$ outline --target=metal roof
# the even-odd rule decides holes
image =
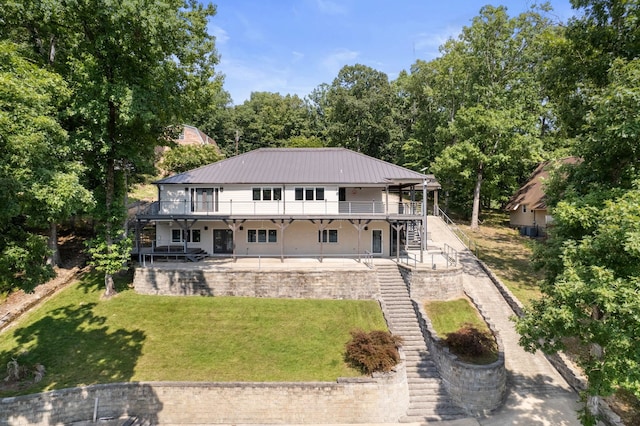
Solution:
[[[156,184],[329,184],[357,185],[420,184],[427,180],[429,188],[440,188],[433,175],[427,175],[343,148],[262,148],[157,181]]]

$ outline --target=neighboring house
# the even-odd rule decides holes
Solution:
[[[177,139],[174,139],[174,142],[179,145],[210,145],[215,146],[218,154],[221,154],[219,147],[214,139],[209,136],[196,127],[188,125],[184,125]],[[159,160],[166,151],[170,149],[168,146],[158,146],[155,150],[156,160]]]
[[[536,236],[544,234],[548,225],[551,223],[552,219],[548,213],[544,189],[545,181],[549,176],[549,170],[553,165],[558,163],[565,164],[576,164],[579,160],[575,157],[568,157],[555,161],[547,161],[539,164],[535,170],[525,183],[510,199],[505,208],[509,212],[510,218],[510,225],[519,229],[523,235]]]
[[[387,257],[398,256],[410,234],[412,239],[419,239],[427,211],[421,200],[430,191],[436,191],[433,198],[437,201],[437,191],[440,187],[433,175],[426,175],[342,148],[322,148],[274,149],[262,148],[157,181],[159,198],[148,210],[137,216],[138,230],[151,226],[156,228],[152,247],[137,246],[139,253],[159,253],[166,250],[188,252],[196,249],[213,256],[324,257],[328,256],[359,257],[368,254]],[[424,250],[426,243],[422,238],[418,247]]]
[[[218,146],[214,139],[210,137],[196,127],[187,125],[183,125],[183,130],[175,141],[177,143],[181,145],[211,145]]]

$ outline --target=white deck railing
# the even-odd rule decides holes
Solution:
[[[193,204],[187,200],[178,200],[174,201],[161,201],[152,203],[145,211],[142,211],[138,214],[159,216],[166,215],[206,215],[210,216],[243,215],[259,216],[286,215],[336,215],[355,216],[364,214],[371,215],[405,215],[418,216],[422,215],[422,203],[418,202],[386,203],[378,201],[295,201],[291,202],[275,201],[222,201],[214,203],[201,203]]]

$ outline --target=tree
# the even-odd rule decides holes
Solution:
[[[215,76],[213,66],[217,61],[213,37],[207,33],[208,18],[216,13],[212,5],[205,7],[194,0],[173,0],[149,2],[145,0],[117,0],[110,2],[91,0],[21,3],[7,8],[1,17],[12,25],[7,30],[12,37],[30,42],[41,59],[60,73],[75,89],[65,126],[73,140],[79,145],[87,171],[87,185],[93,192],[100,207],[94,211],[100,224],[99,230],[104,241],[105,256],[113,256],[114,260],[120,259],[118,244],[127,244],[119,236],[125,214],[124,197],[128,185],[135,182],[140,175],[153,169],[154,146],[163,145],[172,136],[166,133],[169,126],[180,124],[193,103],[188,96]],[[105,273],[105,296],[115,294],[112,276],[114,268],[109,268]]]
[[[400,152],[399,146],[394,146],[394,122],[392,117],[394,94],[386,74],[363,65],[357,64],[352,66],[346,66],[342,68],[326,94],[327,133],[331,145],[344,147],[377,158],[393,162]]]
[[[283,96],[278,93],[258,92],[253,92],[248,100],[241,105],[235,107],[233,113],[235,127],[239,132],[239,153],[263,147],[282,147],[286,141],[294,137],[305,136],[310,136],[310,124],[308,108],[304,101],[296,95],[289,95]],[[232,156],[235,152],[227,145],[226,153]]]
[[[50,246],[51,264],[58,264],[55,228],[57,222],[90,205],[92,199],[79,182],[79,165],[71,159],[67,135],[57,120],[58,108],[70,96],[70,91],[60,76],[38,67],[24,57],[18,46],[8,41],[0,41],[0,188],[0,284],[1,292],[16,285],[28,290],[50,275],[50,271],[42,262],[48,253],[45,241],[29,229],[51,224]]]
[[[213,145],[179,145],[172,148],[164,153],[160,167],[170,173],[180,173],[219,161],[222,157],[217,146]]]
[[[640,384],[637,334],[640,329],[638,298],[640,275],[638,259],[640,243],[640,168],[640,123],[636,114],[640,103],[640,67],[637,22],[640,11],[638,2],[587,0],[572,3],[585,9],[583,16],[572,21],[567,29],[564,49],[577,63],[574,68],[563,58],[557,58],[557,70],[568,70],[554,89],[552,101],[560,107],[560,123],[568,129],[567,134],[577,138],[571,152],[582,160],[577,165],[560,169],[548,186],[548,203],[554,218],[554,225],[545,244],[536,249],[536,264],[545,271],[542,299],[531,306],[517,325],[523,346],[530,351],[539,349],[551,353],[563,349],[566,337],[575,338],[590,351],[579,360],[589,380],[585,395],[588,403],[582,419],[585,424],[596,424],[598,398],[623,387],[640,398]]]
[[[552,280],[547,280],[543,287],[544,297],[534,302],[525,315],[518,323],[517,328],[521,336],[520,343],[527,349],[532,351],[540,349],[550,354],[565,349],[566,338],[576,338],[585,348],[589,348],[589,354],[578,358],[588,380],[587,396],[609,395],[620,386],[640,397],[640,347],[637,338],[640,327],[640,299],[637,294],[640,289],[640,188],[636,188],[613,200],[606,202],[604,208],[591,210],[592,231],[579,240],[566,239],[559,248],[559,259],[563,267]],[[554,209],[554,216],[563,228],[581,217],[581,210],[568,203],[561,203]],[[589,423],[589,413],[585,411],[585,422]]]
[[[540,126],[543,100],[536,75],[539,64],[537,54],[542,42],[542,36],[550,24],[534,10],[509,19],[504,7],[485,6],[470,27],[465,27],[457,40],[449,40],[441,49],[443,56],[429,64],[416,63],[413,76],[415,87],[412,91],[421,105],[427,106],[420,120],[425,128],[430,128],[433,136],[423,139],[441,150],[431,165],[431,171],[460,196],[472,200],[471,207],[471,228],[478,228],[482,193],[488,199],[503,201],[517,188],[518,183],[541,157]],[[410,151],[420,149],[420,143],[405,147]]]

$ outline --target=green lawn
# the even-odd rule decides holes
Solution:
[[[480,330],[489,331],[488,327],[474,306],[465,298],[446,301],[431,301],[425,303],[425,310],[435,330],[439,337],[444,339],[447,334],[459,330],[464,323],[470,323]]]
[[[62,291],[39,308],[26,315],[17,326],[0,334],[0,362],[4,365],[13,357],[26,366],[41,362],[48,371],[42,382],[27,389],[0,392],[0,396],[36,392],[85,384],[130,381],[333,381],[339,377],[359,376],[359,372],[348,367],[343,360],[344,349],[353,328],[387,330],[381,311],[376,301],[262,299],[227,297],[180,297],[139,295],[121,283],[119,295],[111,300],[100,300],[102,277],[97,274],[86,274],[80,282]]]

